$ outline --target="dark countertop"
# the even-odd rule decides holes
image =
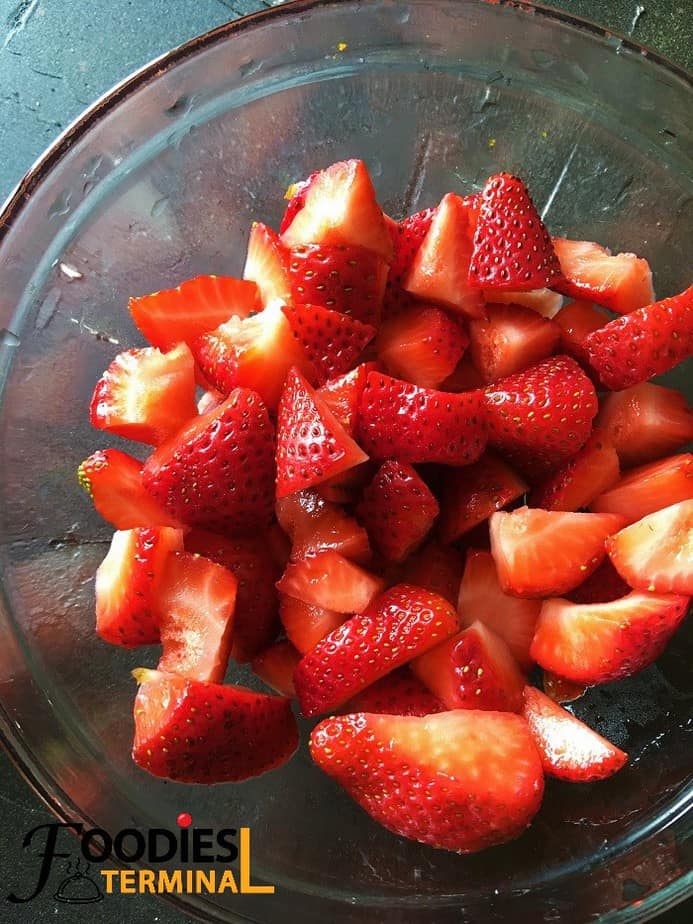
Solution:
[[[279,0],[95,0],[0,0],[0,203],[32,163],[67,124],[113,84],[154,57],[200,33],[236,17],[278,4]],[[0,753],[0,862],[2,866],[1,919],[19,923],[43,924],[56,921],[78,924],[96,916],[103,924],[181,924],[191,920],[152,898],[140,896],[135,900],[114,894],[98,905],[73,905],[56,902],[48,887],[36,900],[24,905],[11,905],[3,899],[12,889],[25,894],[35,882],[35,871],[11,859],[19,854],[25,831],[53,819],[23,781],[4,754]],[[693,23],[690,0],[555,0],[555,6],[633,37],[689,69],[693,68]],[[692,919],[693,901],[658,919],[663,924],[681,924]]]

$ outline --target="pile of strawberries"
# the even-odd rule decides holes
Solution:
[[[601,780],[624,766],[628,756],[560,706],[590,686],[627,677],[656,659],[685,616],[693,589],[693,455],[681,450],[693,437],[693,416],[682,393],[648,381],[693,354],[693,290],[655,302],[648,263],[632,254],[613,255],[595,243],[550,238],[521,179],[499,173],[474,196],[445,195],[439,205],[396,222],[383,214],[362,161],[337,163],[292,187],[279,234],[259,222],[251,228],[244,278],[197,277],[176,288],[129,300],[132,319],[151,345],[119,354],[96,386],[90,411],[94,427],[155,447],[144,463],[116,448],[96,452],[80,466],[79,477],[98,510],[118,531],[96,577],[97,631],[104,640],[126,647],[160,644],[158,668],[136,670],[134,761],[154,775],[194,784],[239,781],[289,760],[299,737],[291,699],[305,718],[329,714],[311,732],[311,758],[379,822],[400,835],[465,854],[507,840],[524,831],[541,804],[545,775],[576,781]],[[229,659],[247,663],[279,696],[224,683]]]

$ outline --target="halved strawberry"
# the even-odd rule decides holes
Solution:
[[[183,534],[181,530],[165,527],[156,528],[142,527],[115,532],[108,553],[96,572],[95,585],[97,634],[105,641],[128,648],[159,642],[159,621],[156,603],[166,562],[171,553],[183,548]]]
[[[448,392],[458,393],[466,391],[471,391],[483,387],[484,384],[480,375],[467,355],[458,364],[456,368],[450,376],[441,383],[440,390]]]
[[[675,389],[649,383],[643,383],[603,397],[595,424],[608,435],[615,447],[623,467],[639,465],[653,461],[674,452],[693,439],[693,412],[685,396]]]
[[[530,505],[550,510],[575,511],[588,506],[595,498],[614,485],[618,479],[620,473],[618,456],[614,447],[602,431],[595,429],[591,436],[579,452],[563,466],[536,487],[530,496]]]
[[[554,287],[565,295],[578,299],[584,299],[607,308],[616,313],[623,314],[650,304],[654,299],[651,271],[647,261],[631,253],[610,254],[608,250],[593,242],[553,238],[553,246],[559,261],[563,278],[554,283]]]
[[[542,678],[543,690],[548,697],[555,702],[560,704],[574,701],[580,698],[589,688],[582,684],[578,684],[561,677],[548,671],[543,671]]]
[[[549,776],[571,782],[590,782],[607,778],[622,768],[628,760],[628,755],[534,687],[527,686],[524,691],[524,706],[522,714],[529,726],[532,737],[538,749],[545,773]]]
[[[171,514],[187,524],[217,531],[241,533],[255,530],[269,524],[273,509],[274,456],[273,429],[266,408],[258,395],[249,390],[238,388],[218,407],[193,420],[154,452],[146,462],[142,471],[142,482],[153,498]]]
[[[152,346],[167,351],[181,341],[189,344],[202,334],[217,327],[233,316],[243,318],[259,310],[261,306],[258,289],[254,282],[230,277],[210,275],[197,277],[184,282],[174,289],[159,291],[149,295],[129,298],[129,310],[136,326]]]
[[[351,713],[359,712],[375,714],[415,716],[423,716],[447,711],[445,704],[432,693],[412,672],[407,665],[395,670],[381,678],[359,693],[345,705],[344,711]]]
[[[693,595],[693,499],[680,502],[648,515],[623,529],[607,540],[607,552],[616,569],[632,588],[644,591]]]
[[[630,470],[610,489],[595,499],[589,507],[595,512],[608,512],[621,514],[627,523],[633,523],[645,516],[673,504],[693,498],[693,454],[686,453],[677,455]]]
[[[97,450],[80,464],[77,475],[80,485],[91,498],[98,513],[118,530],[127,530],[137,527],[183,527],[181,521],[171,514],[151,496],[142,483],[142,462],[117,449]]]
[[[511,840],[525,830],[540,807],[544,788],[543,768],[526,723],[520,716],[475,710],[460,710],[422,717],[379,715],[363,713],[327,718],[313,729],[310,744],[311,756],[318,766],[342,785],[353,799],[379,823],[394,833],[432,846],[466,854]]]
[[[379,596],[359,615],[353,617],[334,630],[303,657],[295,672],[294,680],[302,715],[308,717],[333,710],[389,672],[413,659],[458,630],[457,615],[453,607],[441,597],[411,585],[400,584]]]
[[[291,368],[279,401],[277,421],[277,478],[276,495],[280,499],[295,491],[315,485],[367,460],[367,456],[353,440],[322,399],[311,387],[296,368]]]
[[[522,707],[522,693],[526,680],[503,639],[478,620],[461,632],[447,639],[414,660],[411,664],[412,672],[450,709],[479,709],[506,712],[519,712]]]
[[[630,592],[631,588],[623,579],[616,570],[607,556],[602,562],[584,581],[566,595],[571,602],[583,604],[588,603],[601,603],[610,602],[624,596]]]
[[[403,310],[395,317],[383,323],[379,329],[375,345],[380,363],[389,374],[423,387],[436,387],[453,373],[467,346],[469,338],[458,322],[452,318],[443,310],[434,306],[421,305]]]
[[[461,469],[452,469],[444,475],[439,532],[442,542],[449,543],[455,541],[499,510],[527,492],[528,486],[506,463],[492,453],[487,452],[476,462]]]
[[[334,310],[311,304],[283,306],[283,311],[288,320],[294,336],[302,347],[316,374],[315,382],[320,385],[337,376],[344,374],[352,367],[365,347],[375,335],[375,328]]]
[[[364,524],[377,551],[390,561],[401,562],[421,544],[431,529],[439,511],[438,503],[427,485],[411,465],[393,460],[388,460],[381,466],[373,479],[365,489],[356,511],[359,520]]]
[[[287,698],[253,692],[245,688],[191,680],[175,675],[141,668],[132,672],[139,685],[134,707],[135,732],[132,756],[137,765],[155,776],[182,782],[206,784],[241,781],[268,771],[284,763],[292,756],[298,744],[298,727]]]
[[[435,540],[429,540],[424,546],[407,559],[402,568],[408,582],[438,594],[455,606],[456,605],[463,567],[462,555],[457,549],[441,545]]]
[[[577,300],[566,304],[556,315],[554,320],[561,329],[561,347],[568,353],[580,355],[580,345],[587,335],[608,323],[610,319],[608,314],[590,302]]]
[[[429,229],[435,213],[435,208],[427,208],[396,222],[389,219],[388,226],[393,244],[393,257],[389,270],[383,304],[383,313],[385,318],[392,317],[401,310],[416,303],[415,298],[404,290],[403,284],[416,254]]]
[[[466,628],[479,621],[504,640],[514,658],[523,670],[531,670],[532,662],[529,652],[541,606],[541,600],[523,599],[506,594],[501,587],[494,559],[490,552],[471,549],[467,552],[466,562],[459,590],[457,605],[461,625]]]
[[[522,291],[491,289],[483,290],[484,300],[488,303],[524,306],[531,309],[545,318],[556,318],[563,302],[562,295],[545,287],[537,289]]]
[[[345,429],[351,437],[355,435],[361,398],[369,372],[377,370],[376,363],[368,362],[359,365],[351,371],[326,383],[318,390],[318,394]]]
[[[156,603],[163,651],[157,669],[164,672],[178,674],[188,679],[216,683],[222,683],[229,660],[238,581],[229,570],[199,555],[178,551],[168,557],[158,589]]]
[[[263,682],[280,695],[295,699],[295,690],[293,680],[293,673],[300,659],[301,655],[288,640],[281,640],[265,649],[252,660],[252,670]]]
[[[607,603],[579,605],[563,599],[549,599],[543,604],[531,650],[533,659],[544,668],[570,680],[587,685],[608,682],[632,675],[657,659],[686,614],[689,602],[689,596],[634,591],[624,597]]]
[[[368,562],[372,556],[367,531],[338,505],[327,501],[315,491],[307,489],[277,500],[276,511],[279,524],[291,540],[293,558],[301,558],[310,553],[331,549],[359,563]]]
[[[437,462],[449,465],[464,465],[473,462],[481,456],[486,444],[484,397],[481,392],[454,394],[421,388],[373,371],[368,377],[362,397],[358,431],[361,443],[367,452],[377,459],[395,458],[403,462]]]
[[[469,321],[470,356],[484,383],[488,384],[533,365],[553,352],[560,336],[560,330],[554,321],[542,316],[532,309],[518,305],[488,304],[486,308],[487,317]]]
[[[506,173],[500,173],[489,177],[480,195],[480,210],[474,234],[473,251],[469,268],[469,284],[489,289],[529,290],[553,286],[562,273],[548,233],[522,181]]]
[[[281,578],[276,585],[278,590],[312,605],[342,613],[361,613],[385,586],[382,579],[353,563],[335,551],[328,550],[310,554],[299,560],[290,562]]]
[[[606,556],[605,540],[624,525],[624,519],[618,514],[575,513],[522,507],[509,513],[502,511],[493,514],[490,520],[491,549],[502,588],[507,593],[521,597],[543,597],[560,595],[575,588],[593,571]]]
[[[96,385],[90,404],[90,422],[95,427],[123,437],[158,446],[196,414],[194,359],[186,343],[180,343],[166,354],[153,347],[129,350],[118,354]]]
[[[289,270],[289,255],[276,232],[261,222],[253,222],[249,236],[246,260],[243,273],[244,280],[251,280],[257,284],[261,305],[265,307],[276,301],[287,302],[291,301],[291,280]]]
[[[319,641],[344,622],[347,617],[344,613],[340,613],[317,606],[309,604],[287,594],[281,594],[279,608],[281,622],[288,638],[298,651],[303,654],[312,649]]]

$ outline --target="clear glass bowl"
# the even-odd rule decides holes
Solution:
[[[155,651],[122,652],[99,642],[93,631],[93,575],[110,535],[79,488],[74,474],[79,461],[105,442],[86,422],[92,384],[118,349],[139,342],[126,310],[126,296],[156,290],[198,273],[239,271],[251,219],[279,220],[286,183],[336,159],[355,155],[368,161],[385,209],[394,216],[434,203],[449,188],[467,194],[499,168],[522,173],[553,231],[644,253],[654,267],[660,296],[688,285],[693,193],[690,78],[641,48],[567,16],[517,3],[454,2],[311,2],[307,0],[229,24],[171,53],[124,82],[72,126],[25,179],[0,218],[0,490],[2,497],[0,690],[4,738],[29,780],[57,814],[115,831],[126,826],[174,826],[179,811],[189,811],[198,825],[252,826],[253,876],[276,884],[276,896],[180,897],[177,905],[208,920],[437,924],[457,921],[643,921],[690,894],[690,799],[691,632],[682,631],[660,662],[636,678],[590,693],[575,709],[631,753],[630,766],[610,781],[592,786],[551,785],[537,822],[520,841],[467,859],[410,843],[379,828],[310,764],[305,747],[286,767],[243,785],[199,788],[163,783],[140,772],[130,761],[134,685],[128,669],[157,662]]]

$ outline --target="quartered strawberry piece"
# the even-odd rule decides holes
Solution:
[[[90,422],[95,427],[123,437],[158,446],[192,417],[196,416],[194,359],[186,343],[180,343],[166,354],[153,347],[129,350],[118,354],[96,385],[90,404]]]
[[[483,291],[484,300],[488,303],[492,303],[521,306],[529,308],[545,318],[555,318],[561,308],[563,301],[562,295],[545,287],[538,289],[523,291],[491,289]]]
[[[408,582],[438,594],[455,606],[456,605],[463,567],[462,555],[457,549],[441,545],[434,540],[429,540],[423,547],[405,561],[402,570]]]
[[[624,766],[629,756],[536,688],[527,685],[524,692],[524,706],[522,714],[529,726],[532,737],[539,752],[545,773],[549,776],[571,782],[590,782],[608,778]]]
[[[591,436],[579,452],[559,469],[536,487],[530,496],[530,505],[549,510],[576,511],[589,505],[593,500],[616,483],[620,473],[618,456],[614,447],[602,431],[595,429]]]
[[[493,514],[490,521],[491,550],[496,565],[501,586],[505,592],[516,596],[529,598],[555,596],[566,593],[576,587],[589,576],[606,556],[605,540],[624,525],[624,519],[618,514],[575,513],[522,507],[509,513],[502,511]]]
[[[230,655],[238,581],[229,570],[199,555],[178,551],[168,557],[158,590],[156,602],[163,651],[157,669],[163,672],[177,674],[191,680],[218,683],[223,681]]]
[[[368,377],[362,397],[358,432],[361,444],[368,453],[378,459],[396,458],[403,462],[436,462],[449,465],[464,465],[475,461],[481,456],[486,444],[484,397],[482,392],[454,394],[421,388],[373,371]]]
[[[395,317],[384,322],[379,329],[375,345],[379,361],[386,372],[404,380],[423,387],[437,387],[453,373],[470,339],[461,326],[443,310],[434,306],[421,305],[404,309]]]
[[[672,593],[693,596],[693,499],[688,499],[650,514],[623,529],[607,540],[607,552],[617,571],[633,589],[661,593]]]
[[[559,340],[560,330],[554,321],[542,316],[530,308],[517,305],[489,304],[485,308],[488,317],[469,321],[470,356],[485,385],[533,365],[551,354]]]
[[[563,278],[554,282],[554,287],[564,295],[593,302],[619,314],[623,314],[650,304],[654,299],[651,271],[647,260],[630,253],[611,255],[608,250],[593,242],[553,238],[553,246],[559,261]]]
[[[544,788],[543,768],[526,723],[520,716],[475,710],[458,710],[424,717],[357,714],[327,718],[314,728],[310,743],[311,756],[317,765],[346,789],[347,793],[373,818],[395,834],[465,855],[512,839],[525,830],[540,807]]]
[[[689,596],[634,591],[621,599],[601,604],[574,604],[561,598],[544,601],[530,654],[543,668],[575,682],[588,685],[613,681],[636,673],[656,660],[685,616],[689,601]]]
[[[165,290],[148,295],[130,298],[129,311],[136,326],[151,345],[165,352],[171,349],[179,342],[191,343],[202,334],[217,327],[234,316],[244,318],[260,310],[261,306],[258,289],[254,282],[225,276],[199,276],[184,282],[175,289]]]
[[[415,675],[438,697],[443,701],[448,709],[478,709],[505,712],[519,712],[522,707],[522,692],[526,681],[504,640],[481,622],[475,622],[469,627],[447,639],[413,661],[410,666]]]
[[[295,698],[295,690],[293,680],[293,673],[300,659],[301,655],[288,640],[281,640],[268,647],[252,660],[252,670],[263,682],[277,693],[290,698]]]
[[[314,178],[318,175],[319,171],[314,171],[307,179],[295,182],[289,185],[285,193],[284,198],[287,202],[286,209],[279,226],[279,233],[282,234],[289,226],[298,212],[304,207],[307,190]]]
[[[252,280],[257,286],[262,307],[265,307],[276,301],[287,302],[291,301],[291,280],[289,268],[289,254],[275,231],[261,222],[254,222],[251,227],[243,276],[244,280]]]
[[[423,716],[446,711],[446,706],[411,672],[410,667],[404,666],[384,676],[355,696],[343,709],[347,712],[353,713],[358,712],[376,714],[412,716]]]
[[[418,250],[431,225],[436,208],[428,208],[405,218],[399,222],[389,220],[388,225],[393,244],[393,257],[389,270],[383,304],[385,318],[392,317],[401,310],[417,303],[414,297],[404,290],[403,285]]]
[[[640,383],[669,370],[693,354],[693,285],[680,294],[642,307],[610,322],[584,339],[581,346],[591,367],[605,388],[618,391]]]
[[[609,490],[594,500],[590,506],[594,512],[609,512],[621,514],[627,523],[633,523],[651,513],[679,502],[693,499],[693,453],[683,453],[630,470]]]
[[[379,469],[373,479],[364,491],[356,512],[360,522],[364,524],[376,550],[387,559],[394,562],[402,561],[419,546],[430,531],[439,512],[438,503],[427,485],[411,465],[393,460],[387,460]]]
[[[488,179],[480,195],[480,210],[474,234],[473,250],[469,267],[469,284],[489,289],[529,290],[553,286],[561,275],[561,270],[548,233],[522,181],[506,173],[499,173]]]
[[[356,562],[365,563],[371,559],[371,550],[367,531],[339,506],[326,500],[314,490],[306,489],[289,495],[277,501],[276,511],[279,524],[291,540],[293,559],[301,558],[308,554],[331,549]]]
[[[290,758],[298,745],[298,728],[288,698],[252,692],[244,688],[192,680],[176,675],[141,668],[132,672],[139,685],[134,708],[135,733],[132,756],[136,764],[153,775],[179,782],[207,784],[241,781],[278,767]]]
[[[181,530],[165,527],[141,527],[115,532],[108,553],[96,572],[95,586],[97,634],[105,641],[128,648],[159,642],[159,618],[156,604],[167,560],[173,552],[183,548],[183,534]]]
[[[361,613],[385,586],[382,579],[360,567],[335,551],[327,550],[310,554],[299,560],[291,561],[276,586],[279,591],[297,598],[305,603],[341,613]]]
[[[353,440],[322,399],[312,388],[296,368],[291,368],[280,399],[277,417],[277,479],[276,492],[277,498],[283,498],[295,491],[314,486],[324,480],[339,474],[367,460],[367,456]]]
[[[631,587],[627,584],[616,570],[607,556],[589,577],[566,595],[571,602],[583,604],[590,603],[601,603],[610,602],[626,595],[631,592]]]
[[[237,388],[219,407],[193,420],[154,452],[145,463],[142,473],[142,482],[151,496],[171,514],[187,524],[216,531],[242,534],[268,525],[272,517],[274,486],[274,463],[273,428],[265,406],[258,395],[249,390]]]
[[[563,350],[580,358],[580,348],[583,340],[590,333],[602,327],[609,322],[610,318],[608,314],[590,302],[577,300],[566,304],[556,315],[554,319],[561,329],[561,336],[560,345]]]
[[[559,676],[548,671],[543,671],[542,680],[544,692],[550,699],[559,704],[572,702],[580,698],[588,689],[585,685],[575,683]]]
[[[281,594],[279,608],[281,622],[288,638],[298,651],[303,654],[311,650],[319,641],[344,622],[347,615],[306,603],[287,594]]]
[[[466,355],[458,364],[456,368],[450,376],[440,384],[440,390],[448,392],[458,393],[482,388],[484,384],[480,375],[469,358]]]
[[[375,599],[360,615],[353,616],[323,639],[303,657],[295,672],[294,680],[302,715],[306,717],[333,710],[389,672],[413,659],[458,630],[458,619],[454,608],[441,597],[412,585],[400,584]]]
[[[318,394],[345,429],[349,435],[353,437],[356,431],[361,398],[369,372],[376,370],[377,366],[372,362],[367,362],[359,365],[351,371],[326,383],[318,390]]]
[[[466,628],[480,621],[504,641],[518,665],[524,670],[530,670],[533,664],[529,652],[541,606],[541,600],[523,599],[506,594],[502,589],[493,557],[489,551],[471,549],[467,552],[466,563],[460,586],[457,606],[461,625]]]

